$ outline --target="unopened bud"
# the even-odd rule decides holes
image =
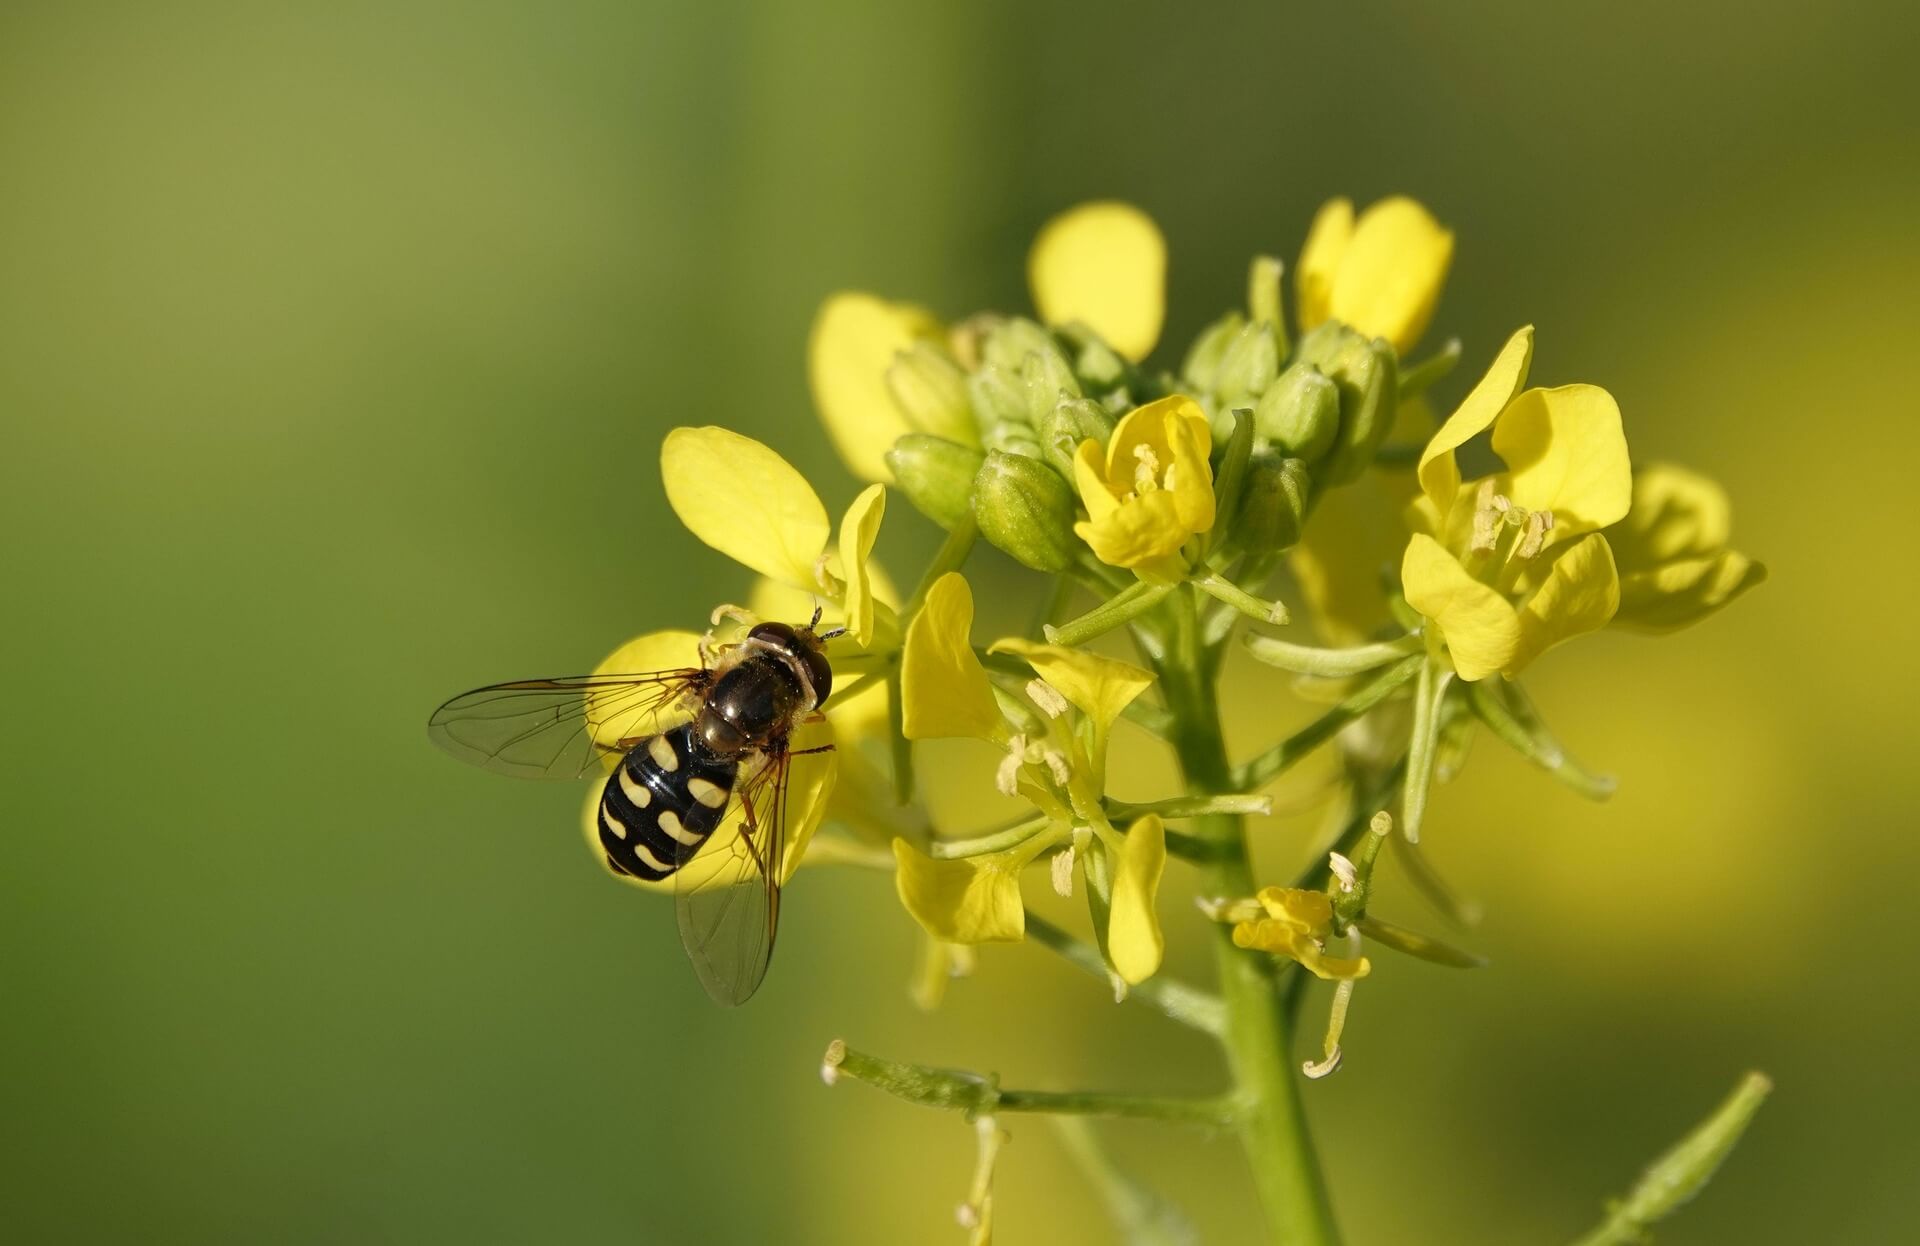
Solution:
[[[1062,400],[1079,397],[1081,392],[1079,384],[1065,358],[1056,349],[1027,355],[1022,364],[1019,373],[1026,397],[1026,413],[1028,421],[1037,427],[1039,420]]]
[[[1357,478],[1371,463],[1395,416],[1398,381],[1393,348],[1382,339],[1369,339],[1339,323],[1330,321],[1307,333],[1298,345],[1297,359],[1317,366],[1337,386],[1340,402],[1340,428],[1333,447],[1321,464],[1322,483],[1331,487]]]
[[[996,426],[1010,423],[1025,424],[1028,419],[1024,388],[1016,374],[994,365],[986,365],[968,377],[966,383],[967,394],[984,442]]]
[[[886,372],[886,381],[897,405],[915,427],[922,431],[957,440],[971,440],[976,434],[966,386],[966,375],[950,357],[930,343],[921,340],[897,356]]]
[[[1283,372],[1261,397],[1254,414],[1256,436],[1309,464],[1317,462],[1332,448],[1340,427],[1340,399],[1337,385],[1312,364],[1296,363]]]
[[[1274,383],[1279,371],[1279,349],[1272,327],[1268,322],[1255,322],[1243,326],[1227,344],[1221,356],[1213,388],[1222,406],[1255,400]]]
[[[1086,399],[1073,399],[1059,403],[1040,420],[1037,427],[1044,458],[1066,479],[1072,479],[1074,454],[1082,441],[1092,439],[1104,445],[1116,425],[1113,416],[1097,403]]]
[[[1099,392],[1120,386],[1124,382],[1127,372],[1127,362],[1098,337],[1089,337],[1081,346],[1075,361],[1075,371]]]
[[[990,450],[975,477],[972,509],[982,537],[1031,569],[1052,573],[1066,571],[1072,564],[1076,538],[1072,530],[1075,502],[1073,490],[1057,472],[1037,458]]]
[[[1228,347],[1247,322],[1239,312],[1230,312],[1202,332],[1195,340],[1182,365],[1182,377],[1188,388],[1201,393],[1211,393],[1215,391],[1222,358]]]
[[[944,529],[951,530],[966,521],[971,509],[973,484],[984,458],[981,451],[934,435],[917,433],[901,436],[884,457],[898,487],[911,504]]]
[[[1065,361],[1058,345],[1049,331],[1034,321],[1016,317],[999,321],[986,334],[981,344],[982,364],[998,368],[1010,375],[1018,374],[1028,356],[1036,354],[1060,356],[1063,366]]]
[[[1241,503],[1228,532],[1232,547],[1251,554],[1286,549],[1298,542],[1312,482],[1306,464],[1299,459],[1283,458],[1271,449],[1257,452],[1250,461]]]

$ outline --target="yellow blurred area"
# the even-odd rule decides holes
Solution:
[[[493,680],[584,672],[642,631],[694,627],[751,581],[676,525],[657,479],[659,440],[672,425],[719,423],[764,440],[805,472],[834,516],[856,493],[808,406],[805,332],[822,297],[856,287],[960,317],[985,306],[1024,310],[1026,246],[1044,220],[1089,198],[1140,204],[1167,236],[1170,293],[1158,365],[1242,294],[1250,255],[1291,256],[1323,199],[1413,194],[1455,235],[1453,269],[1426,341],[1464,340],[1463,364],[1434,399],[1443,414],[1517,325],[1538,325],[1535,383],[1597,382],[1619,399],[1633,453],[1709,471],[1733,494],[1735,546],[1768,563],[1771,581],[1719,617],[1669,639],[1606,634],[1547,654],[1526,682],[1569,748],[1621,788],[1592,806],[1483,737],[1460,780],[1436,793],[1423,839],[1431,861],[1487,914],[1476,931],[1451,931],[1389,859],[1379,914],[1488,954],[1487,970],[1448,971],[1380,950],[1354,997],[1341,1072],[1304,1090],[1351,1242],[1568,1241],[1750,1066],[1778,1088],[1729,1167],[1662,1235],[1663,1242],[1908,1241],[1920,1228],[1906,1177],[1920,1159],[1913,923],[1915,766],[1911,466],[1920,456],[1907,359],[1920,326],[1920,168],[1907,153],[1920,112],[1920,24],[1908,6],[1377,5],[1179,10],[991,2],[963,6],[356,3],[267,7],[187,1],[0,9],[0,491],[6,867],[0,869],[0,1126],[5,1237],[25,1241],[957,1242],[973,1144],[963,1123],[815,1076],[829,1039],[900,1059],[999,1072],[1010,1086],[1212,1091],[1222,1076],[1209,1046],[1030,947],[991,947],[931,1016],[907,1002],[919,938],[883,874],[823,867],[795,878],[769,983],[742,1011],[711,1008],[679,951],[670,906],[611,883],[578,841],[579,792],[462,769],[427,744],[423,719],[442,698]],[[1009,1118],[996,1201],[1000,1242],[1108,1241],[1106,1214],[1044,1122]],[[1232,1141],[1115,1125],[1119,1159],[1189,1212],[1207,1242],[1254,1242],[1252,1192]],[[934,809],[963,830],[999,816],[986,745],[939,741],[921,755]],[[1283,780],[1259,839],[1263,879],[1289,881],[1323,817],[1318,761]],[[1277,671],[1234,678],[1229,730],[1244,756],[1312,714]],[[1031,618],[1039,581],[1004,559],[971,564],[984,640]],[[1189,871],[1175,864],[1162,895],[1170,974],[1206,978]],[[1170,795],[1172,766],[1126,725],[1112,765],[1122,797]],[[937,534],[895,498],[879,556],[910,587]],[[1027,902],[1077,931],[1087,917],[1033,876]],[[1329,992],[1313,989],[1301,1048],[1316,1051]]]

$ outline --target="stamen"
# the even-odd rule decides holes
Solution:
[[[1066,711],[1069,704],[1060,692],[1039,678],[1035,678],[1029,681],[1025,688],[1026,694],[1033,703],[1050,718],[1060,718]]]
[[[1357,870],[1353,861],[1339,852],[1330,852],[1329,857],[1329,867],[1337,882],[1341,892],[1349,894],[1353,892],[1357,877]]]
[[[1536,556],[1544,546],[1553,522],[1551,512],[1543,511],[1536,511],[1527,516],[1524,532],[1516,553],[1521,560],[1529,560]]]
[[[1490,476],[1482,481],[1476,494],[1476,506],[1473,518],[1471,549],[1475,552],[1487,552],[1495,549],[1500,522],[1507,516],[1511,505],[1509,499],[1496,493],[1493,480]]]
[[[1042,751],[1042,758],[1058,786],[1065,787],[1072,778],[1071,766],[1065,755],[1056,750],[1047,749]]]
[[[1073,890],[1073,876],[1076,857],[1075,849],[1071,845],[1053,856],[1050,863],[1051,882],[1056,894],[1062,897],[1071,897]]]
[[[1024,735],[1016,733],[1009,739],[1007,755],[1001,760],[996,772],[996,788],[1002,794],[1009,797],[1017,795],[1019,770],[1025,763],[1026,741]]]
[[[1135,494],[1145,494],[1159,489],[1159,465],[1155,454],[1150,446],[1143,443],[1132,448],[1136,463],[1134,474]]]

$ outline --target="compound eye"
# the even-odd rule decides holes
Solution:
[[[784,647],[794,647],[798,637],[794,628],[788,624],[775,622],[757,624],[747,633],[750,639],[761,640]]]
[[[824,703],[830,694],[832,686],[832,669],[825,654],[818,646],[809,646],[804,651],[804,659],[813,688],[817,704]]]

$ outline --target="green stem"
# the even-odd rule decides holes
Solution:
[[[1126,999],[1143,1005],[1189,1027],[1217,1036],[1225,1031],[1225,1009],[1219,998],[1173,979],[1163,972],[1129,988]],[[1069,963],[1105,983],[1110,980],[1110,970],[1098,949],[1074,937],[1061,928],[1029,912],[1025,928],[1027,934],[1062,957]]]
[[[1212,937],[1227,1018],[1224,1040],[1235,1082],[1245,1103],[1237,1124],[1272,1240],[1292,1246],[1323,1246],[1338,1240],[1327,1193],[1316,1159],[1293,1071],[1277,967],[1271,958],[1251,955],[1233,945],[1230,927],[1217,925]],[[1174,743],[1190,791],[1202,795],[1235,791],[1212,683],[1204,679],[1194,598],[1184,594],[1177,600],[1167,657],[1158,673],[1175,724]],[[1200,867],[1202,892],[1223,896],[1251,896],[1256,890],[1241,816],[1214,813],[1196,820],[1196,834],[1224,850]]]
[[[933,585],[946,573],[957,570],[965,563],[976,541],[978,529],[970,513],[950,531],[924,572],[914,592],[899,614],[903,628],[918,613]]]
[[[1308,753],[1334,736],[1344,726],[1365,714],[1411,679],[1424,662],[1423,656],[1404,658],[1355,692],[1320,718],[1236,769],[1231,774],[1232,790],[1251,791],[1263,785],[1296,763]]]
[[[856,1051],[837,1038],[828,1047],[821,1066],[822,1078],[831,1086],[842,1076],[851,1077],[921,1106],[957,1111],[971,1118],[1005,1112],[1027,1112],[1085,1116],[1141,1118],[1216,1127],[1234,1123],[1236,1103],[1228,1096],[1192,1097],[1117,1094],[1089,1091],[1060,1092],[1000,1089],[996,1078],[966,1071],[931,1068],[886,1060]]]

